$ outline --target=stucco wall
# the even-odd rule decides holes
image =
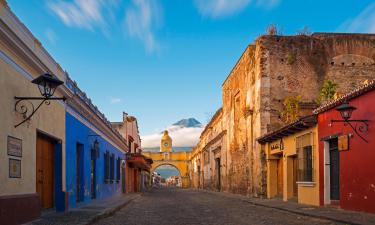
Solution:
[[[374,149],[375,139],[374,124],[375,118],[375,108],[373,107],[375,95],[375,90],[349,101],[349,104],[357,108],[353,113],[351,119],[367,119],[369,126],[368,132],[361,134],[368,140],[368,144],[358,137],[349,126],[345,126],[341,123],[333,123],[331,127],[329,121],[333,119],[341,119],[340,114],[334,108],[323,113],[319,114],[319,138],[325,137],[339,133],[344,134],[353,134],[349,141],[349,151],[339,151],[339,161],[340,173],[339,177],[340,183],[340,205],[343,209],[365,211],[375,213],[375,169],[374,165],[375,153]],[[325,174],[324,167],[324,155],[326,146],[324,141],[319,141],[320,159],[319,169],[321,174]],[[324,175],[320,176],[320,204],[324,205],[325,186],[329,186],[325,182]]]
[[[318,139],[317,128],[313,127],[296,133],[283,138],[283,150],[271,150],[271,146],[279,145],[280,139],[265,145],[267,157],[267,197],[270,198],[276,197],[278,193],[282,193],[283,200],[286,201],[294,197],[293,191],[294,181],[295,180],[297,181],[298,203],[314,205],[319,205],[319,158]],[[293,166],[293,158],[297,157],[297,153],[296,138],[306,134],[311,134],[311,142],[313,149],[313,182],[298,182],[298,179],[292,179],[295,173]],[[283,168],[282,177],[282,190],[278,190],[278,162],[283,163],[282,170]]]
[[[76,145],[78,143],[83,145],[83,161],[82,159],[83,173],[81,187],[84,191],[83,203],[91,202],[90,164],[91,166],[91,149],[95,140],[98,140],[99,144],[99,156],[96,160],[96,195],[97,199],[102,199],[111,196],[117,195],[121,193],[121,187],[122,181],[111,183],[105,183],[104,176],[104,154],[107,150],[111,154],[113,153],[115,156],[114,177],[117,177],[116,161],[118,157],[124,160],[124,152],[118,149],[108,142],[101,136],[95,132],[71,114],[67,112],[66,115],[66,156],[67,168],[66,172],[67,190],[69,197],[69,207],[74,208],[76,207],[76,174],[77,170],[76,163]]]
[[[36,193],[36,136],[38,130],[46,133],[62,141],[62,153],[64,162],[65,148],[65,113],[64,104],[53,100],[50,105],[43,105],[32,118],[31,121],[24,124],[16,128],[13,127],[18,123],[22,121],[22,117],[14,110],[15,101],[13,96],[41,96],[36,85],[29,81],[39,75],[35,71],[21,66],[25,63],[20,62],[19,58],[1,51],[0,64],[0,103],[1,107],[0,120],[0,141],[1,145],[0,158],[0,163],[4,169],[0,170],[0,195]],[[7,154],[7,135],[22,139],[21,178],[9,178],[9,174],[8,167],[10,158]],[[65,179],[60,177],[63,183],[63,189],[65,189]],[[61,97],[58,90],[55,95]],[[0,45],[1,49],[3,50],[2,45]]]

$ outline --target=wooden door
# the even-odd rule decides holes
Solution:
[[[294,197],[298,197],[298,186],[297,181],[298,165],[298,161],[297,157],[294,157],[292,158],[293,162],[293,195]]]
[[[282,158],[278,160],[277,175],[277,189],[278,195],[282,196],[283,194],[283,160]]]
[[[37,135],[36,158],[36,189],[41,201],[41,205],[43,209],[53,208],[54,204],[54,142],[47,138],[43,136]]]

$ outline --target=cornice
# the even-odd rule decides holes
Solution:
[[[71,97],[73,98],[68,99],[66,104],[71,108],[75,110],[78,114],[86,120],[94,127],[98,130],[102,132],[109,139],[118,146],[125,152],[128,150],[128,147],[125,140],[122,137],[120,138],[112,132],[112,130],[106,126],[98,116],[88,108],[81,102],[79,98],[75,97]]]

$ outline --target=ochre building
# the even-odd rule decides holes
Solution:
[[[370,80],[375,77],[375,61],[373,52],[375,51],[375,35],[369,34],[315,33],[309,36],[303,35],[290,36],[266,35],[260,37],[252,44],[247,47],[222,85],[222,99],[223,103],[220,123],[225,134],[222,141],[221,154],[226,156],[225,161],[221,159],[221,166],[222,190],[253,196],[267,196],[267,175],[266,150],[256,141],[259,137],[283,127],[286,123],[283,117],[284,103],[285,98],[300,96],[300,109],[299,116],[309,115],[317,106],[316,101],[325,80],[331,80],[338,84],[338,93],[344,93],[359,85],[365,80]],[[205,176],[215,176],[213,164],[204,175],[203,156],[203,149],[206,145],[208,135],[203,134],[193,154],[195,161],[200,160],[201,167],[190,166],[196,183],[196,177],[200,176],[199,186],[202,187],[203,178],[207,180],[214,180]],[[208,153],[210,157],[216,153],[212,152]]]
[[[190,186],[190,182],[188,170],[188,160],[190,157],[190,152],[173,152],[172,143],[172,139],[169,135],[168,131],[164,131],[160,144],[160,152],[143,152],[144,155],[149,158],[153,161],[151,172],[152,173],[159,167],[163,165],[169,165],[175,167],[179,172],[181,177],[182,183],[182,188],[186,188]]]
[[[317,126],[317,119],[315,115],[311,115],[302,118],[293,123],[287,125],[273,132],[269,133],[258,139],[258,142],[264,145],[266,155],[267,177],[267,198],[273,198],[278,197],[283,199],[284,201],[295,200],[302,204],[319,205],[319,158]]]

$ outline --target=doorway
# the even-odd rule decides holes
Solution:
[[[54,166],[55,150],[54,152],[55,145],[55,141],[45,136],[38,133],[37,135],[36,148],[36,190],[40,198],[41,204],[42,209],[49,209],[54,207],[54,191],[55,181]]]
[[[298,159],[295,155],[295,157],[292,157],[293,167],[293,197],[298,198],[298,187],[297,180],[298,182],[297,178],[299,176],[297,175],[298,171]]]
[[[77,143],[76,146],[76,202],[81,202],[83,199],[83,176],[83,162],[82,164],[83,158],[83,145],[79,143]]]
[[[337,138],[329,141],[329,149],[330,169],[330,199],[333,200],[340,200],[340,160],[338,148],[338,140]]]
[[[201,188],[200,183],[201,185],[200,179],[201,181],[201,169],[199,165],[197,169],[198,171],[198,188]]]
[[[279,158],[281,159],[277,160],[277,195],[279,196],[283,196],[283,158]]]
[[[220,160],[221,162],[220,158],[216,158],[215,161],[215,168],[216,174],[215,172],[216,178],[216,187],[218,191],[221,191],[221,167]]]
[[[90,181],[91,189],[91,199],[96,199],[96,153],[95,151],[91,151],[91,156],[90,173]]]

